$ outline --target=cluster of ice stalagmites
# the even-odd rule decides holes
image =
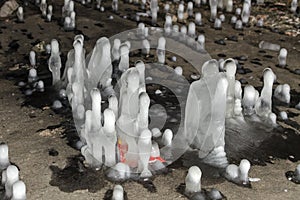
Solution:
[[[142,177],[147,177],[152,176],[151,167],[149,167],[149,162],[154,153],[157,159],[159,156],[159,149],[156,143],[152,139],[152,133],[148,128],[148,112],[150,100],[146,92],[144,75],[145,67],[144,62],[137,62],[135,67],[129,68],[129,52],[130,42],[121,43],[116,39],[112,48],[108,39],[103,37],[98,40],[92,52],[86,56],[83,46],[83,36],[80,35],[75,37],[73,48],[68,54],[68,58],[62,82],[63,84],[66,79],[66,94],[71,106],[76,127],[80,135],[82,144],[81,151],[89,165],[98,168],[104,165],[112,168],[108,176],[114,179],[126,179],[130,177],[130,173],[134,172]],[[114,60],[119,60],[118,70],[123,73],[118,83],[120,90],[119,96],[117,97],[111,85],[112,79],[112,62],[111,53]],[[102,98],[108,101],[108,107],[101,110]],[[162,168],[163,164],[154,164],[150,164]]]
[[[19,180],[19,170],[16,166],[11,164],[9,160],[9,155],[8,148],[7,144],[0,144],[0,164],[1,180],[0,189],[2,189],[2,186],[5,192],[3,194],[0,193],[0,197],[1,199],[22,200],[26,200],[26,187],[23,181]]]

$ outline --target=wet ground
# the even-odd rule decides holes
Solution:
[[[10,160],[20,168],[21,179],[26,183],[28,199],[101,199],[114,184],[104,179],[103,172],[85,168],[79,151],[73,148],[74,142],[77,138],[69,110],[65,104],[66,109],[57,113],[50,109],[52,102],[56,98],[54,90],[50,86],[51,77],[46,64],[48,56],[39,50],[36,45],[44,41],[47,45],[53,37],[60,42],[62,62],[65,62],[67,52],[71,49],[74,35],[81,33],[85,35],[85,47],[89,53],[98,38],[105,36],[109,37],[122,31],[136,27],[137,23],[129,18],[139,10],[138,6],[120,3],[117,15],[109,9],[110,2],[104,3],[107,11],[102,13],[91,8],[84,7],[76,3],[74,8],[77,12],[77,27],[75,32],[65,32],[59,24],[62,1],[55,1],[54,8],[54,20],[49,23],[42,19],[39,9],[30,3],[25,9],[25,23],[16,23],[16,16],[0,20],[0,110],[1,116],[0,141],[8,144],[10,148]],[[243,86],[248,83],[260,89],[262,85],[261,77],[264,68],[269,67],[276,73],[277,79],[275,85],[287,83],[291,86],[291,105],[285,105],[275,101],[273,110],[277,115],[279,111],[286,111],[289,117],[288,121],[277,120],[281,127],[269,133],[263,132],[255,132],[248,135],[236,133],[232,130],[227,130],[226,143],[226,150],[231,161],[236,162],[241,158],[247,157],[253,163],[257,165],[250,169],[250,176],[260,178],[261,181],[252,183],[252,189],[242,188],[221,179],[216,179],[206,176],[202,179],[203,188],[217,187],[229,199],[286,199],[297,199],[300,194],[300,186],[288,181],[285,177],[285,172],[294,169],[300,162],[300,140],[299,135],[300,111],[294,108],[300,100],[299,58],[300,52],[300,41],[299,36],[294,37],[287,33],[289,29],[298,30],[296,26],[280,26],[280,21],[273,20],[276,25],[276,29],[272,29],[269,23],[264,29],[253,26],[245,28],[241,31],[236,31],[227,23],[223,24],[222,30],[214,30],[211,23],[207,20],[209,16],[208,11],[205,7],[201,9],[205,26],[197,27],[197,31],[206,34],[206,49],[212,58],[221,58],[236,57],[241,65],[236,79],[243,81]],[[171,172],[155,177],[153,184],[130,181],[122,183],[129,199],[186,199],[175,190],[184,180],[187,170],[182,164],[181,159],[168,168]],[[30,97],[26,97],[17,85],[20,80],[26,81],[29,63],[28,55],[31,48],[37,51],[38,74],[40,79],[45,81],[46,93],[35,93]],[[279,44],[288,50],[287,68],[276,67],[278,52],[258,49],[258,43],[263,40]],[[297,22],[300,18],[295,18],[281,6],[269,2],[265,10],[261,8],[251,10],[253,15],[268,14],[273,17],[272,12],[283,12],[282,16],[290,18]],[[170,67],[182,66],[186,77],[191,82],[190,75],[196,72],[183,59],[178,57],[176,63],[171,61],[172,54],[168,53],[166,61]],[[162,26],[162,20],[163,16],[159,16],[158,26]],[[141,18],[146,24],[151,22],[149,18]],[[225,45],[216,44],[216,40],[223,40]],[[168,128],[174,128],[176,124],[169,123]],[[151,61],[155,58],[150,56],[146,61]],[[270,16],[267,22],[272,21]],[[113,15],[113,20],[108,18]],[[127,19],[122,18],[126,15]]]

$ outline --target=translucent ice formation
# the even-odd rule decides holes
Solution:
[[[205,36],[202,34],[200,34],[197,39],[197,40],[202,48],[203,49],[205,49]]]
[[[120,185],[115,185],[113,191],[113,193],[112,200],[124,200],[124,190],[122,186]]]
[[[120,53],[121,59],[119,65],[119,70],[123,72],[129,68],[129,48],[127,44],[122,44],[120,48]]]
[[[202,16],[200,12],[196,12],[198,13],[195,13],[195,23],[198,25],[202,25]]]
[[[183,21],[184,17],[184,4],[182,3],[180,3],[178,7],[177,14],[178,21]]]
[[[253,86],[249,85],[246,85],[244,89],[244,94],[242,102],[243,107],[243,111],[244,115],[252,115],[255,111],[254,109],[256,101],[257,101],[258,96],[256,92],[257,92]]]
[[[138,146],[140,158],[139,168],[140,168],[141,173],[140,177],[144,178],[153,176],[152,175],[152,174],[148,168],[148,165],[150,157],[152,146],[151,138],[152,134],[150,130],[146,129],[142,131],[138,141]]]
[[[222,29],[222,23],[220,19],[218,18],[216,18],[214,23],[214,27],[217,31],[218,30]]]
[[[6,144],[0,144],[0,172],[5,169],[10,165],[9,158],[8,145]]]
[[[170,146],[172,143],[173,136],[173,132],[169,129],[166,129],[163,134],[162,139],[162,144],[165,146]]]
[[[249,187],[250,187],[250,183],[248,175],[251,165],[249,161],[245,159],[241,160],[239,167],[234,164],[231,164],[226,167],[225,178],[230,181],[242,186]]]
[[[288,84],[284,84],[282,85],[278,85],[275,90],[274,93],[274,97],[283,102],[289,104],[290,102],[290,86]]]
[[[243,29],[243,25],[241,20],[237,20],[235,24],[235,29],[238,30],[242,30]]]
[[[202,78],[198,81],[192,83],[188,94],[186,107],[185,111],[184,134],[191,146],[198,150],[198,155],[201,160],[206,157],[216,148],[223,147],[221,151],[224,151],[224,147],[225,143],[224,139],[225,133],[225,126],[226,104],[228,82],[222,73],[219,72],[218,67],[218,62],[215,60],[209,60],[202,67]],[[227,165],[227,159],[222,160],[218,164],[221,166]],[[221,158],[226,156],[225,152],[222,153],[218,151],[215,155],[221,155]],[[198,95],[200,94],[210,94],[208,95]],[[210,162],[209,158],[206,162]]]
[[[210,10],[211,14],[210,17],[210,21],[214,21],[216,19],[217,13],[217,8],[218,0],[209,0]]]
[[[264,41],[261,41],[259,44],[259,48],[262,49],[272,50],[275,51],[279,51],[281,47],[280,46],[280,45]]]
[[[286,65],[287,54],[288,54],[287,50],[284,48],[280,49],[280,50],[278,58],[278,65],[281,67],[285,67]]]
[[[36,67],[36,55],[35,51],[30,51],[29,58],[30,64],[32,67]]]
[[[250,9],[251,5],[247,2],[245,1],[243,5],[243,9],[242,11],[241,18],[243,23],[246,24],[249,22],[250,13]]]
[[[297,9],[298,5],[298,0],[292,0],[291,3],[291,9],[290,7],[291,12],[295,13]]]
[[[23,22],[24,20],[24,18],[23,7],[20,6],[17,11],[17,15],[18,19],[19,22]]]
[[[226,12],[232,12],[233,10],[233,0],[227,0],[227,2],[225,4],[226,8]]]
[[[286,112],[285,111],[281,111],[279,114],[280,118],[283,120],[287,120],[288,118],[288,116]]]
[[[190,22],[188,26],[188,35],[193,38],[194,38],[196,34],[196,29],[195,24],[196,23]]]
[[[6,174],[5,191],[5,195],[7,198],[11,198],[13,193],[12,192],[14,182],[15,184],[18,180],[19,182],[19,171],[17,167],[13,165],[9,165],[6,170]]]
[[[193,193],[202,191],[201,190],[201,179],[202,173],[198,166],[193,166],[189,168],[188,173],[185,179],[185,186],[186,184],[185,190],[185,194],[189,196]]]
[[[40,9],[42,13],[42,16],[45,17],[46,17],[47,13],[47,5],[46,0],[42,0],[40,4]]]
[[[112,61],[116,61],[120,59],[120,51],[119,53],[120,49],[119,51],[121,45],[121,41],[119,39],[115,39],[113,45],[111,53],[112,55]]]
[[[164,37],[160,37],[158,41],[157,54],[158,62],[162,64],[166,63],[165,62],[165,53],[166,39]]]
[[[227,59],[224,64],[224,68],[226,71],[226,76],[228,84],[227,94],[227,98],[226,103],[227,101],[226,108],[226,116],[229,118],[234,116],[235,98],[235,83],[236,65],[235,61],[232,59]]]
[[[152,18],[152,25],[155,25],[157,22],[158,4],[158,1],[156,0],[151,0],[150,5],[151,14]]]
[[[261,117],[266,118],[271,113],[272,105],[272,87],[274,82],[276,78],[275,74],[273,72],[270,68],[268,68],[264,70],[263,77],[264,85],[262,90],[260,96],[256,102],[255,107],[256,114]]]
[[[12,196],[11,200],[26,200],[26,187],[23,181],[18,181],[14,183],[12,187]]]
[[[189,1],[191,2],[188,2],[187,9],[188,16],[191,17],[193,16],[193,2]]]
[[[112,10],[115,12],[119,11],[118,10],[118,0],[113,0],[112,3]]]
[[[150,51],[150,45],[149,41],[145,39],[145,40],[142,41],[142,47],[143,45],[142,53],[145,55],[149,55]]]
[[[48,61],[48,65],[49,69],[52,73],[52,85],[53,85],[57,84],[60,80],[61,72],[60,72],[62,64],[61,63],[61,59],[59,53],[59,44],[57,40],[53,39],[51,42],[51,53],[50,57]]]
[[[31,83],[32,83],[38,80],[37,71],[37,70],[33,68],[29,70],[28,78],[28,82]]]

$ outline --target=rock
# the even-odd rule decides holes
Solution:
[[[3,5],[0,10],[0,17],[4,17],[2,18],[10,16],[19,6],[19,4],[15,1],[17,0],[9,0],[7,1],[6,1]]]

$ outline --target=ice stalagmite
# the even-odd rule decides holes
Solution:
[[[290,102],[290,86],[288,84],[284,84],[282,85],[278,85],[275,90],[274,93],[274,97],[283,102],[289,104]]]
[[[7,167],[6,171],[6,175],[5,190],[5,195],[7,198],[11,198],[12,196],[12,187],[15,182],[19,181],[19,171],[17,167],[13,165],[11,165]]]
[[[26,187],[23,181],[18,181],[14,183],[12,187],[12,199],[10,200],[26,200]]]
[[[227,101],[226,108],[226,117],[229,118],[233,117],[234,113],[235,97],[235,83],[236,65],[235,61],[232,59],[227,59],[224,64],[224,68],[226,71],[226,76],[228,84],[227,94],[227,98],[226,103]]]
[[[217,8],[218,0],[209,0],[210,10],[211,14],[210,12],[210,21],[214,21],[216,19],[217,13]]]
[[[250,85],[246,85],[244,89],[244,94],[242,102],[243,110],[244,115],[250,115],[254,114],[255,110],[254,109],[256,101],[256,91],[254,87]]]
[[[18,7],[17,14],[16,14],[18,18],[19,23],[20,22],[23,22],[24,20],[24,16],[23,7],[19,6],[21,7]]]
[[[188,173],[185,179],[185,194],[189,196],[190,195],[193,193],[200,192],[201,192],[201,179],[202,173],[198,166],[193,166],[189,168]]]
[[[111,52],[111,48],[109,40],[105,37],[101,37],[103,38],[98,39],[94,48],[91,54],[91,56],[87,67],[89,71],[89,78],[87,84],[87,91],[89,91],[93,88],[98,86],[98,85],[104,88],[108,79],[111,78],[112,72],[111,55],[110,50]]]
[[[158,5],[158,1],[156,0],[151,0],[150,5],[151,14],[152,18],[152,25],[155,25],[157,23],[157,19]]]
[[[120,48],[120,57],[121,57],[119,65],[119,70],[123,72],[127,70],[129,67],[129,46],[125,43],[121,45]]]
[[[52,85],[53,85],[57,84],[60,80],[61,76],[60,74],[61,74],[60,70],[62,65],[61,63],[61,59],[59,53],[59,44],[57,40],[53,39],[51,42],[51,55],[48,61],[49,70],[52,72]]]
[[[152,143],[151,138],[152,134],[150,130],[148,129],[146,129],[141,132],[141,133],[138,140],[139,158],[140,159],[139,164],[139,168],[141,172],[141,175],[139,175],[143,178],[150,177],[152,176],[152,174],[148,168],[148,165],[150,157],[152,147]]]
[[[112,57],[112,61],[116,61],[120,59],[120,50],[119,50],[121,45],[121,41],[119,39],[115,39],[113,42],[112,51],[111,50]]]
[[[219,73],[218,66],[218,62],[215,60],[209,60],[202,67],[202,78],[198,81],[196,81],[191,84],[187,99],[185,114],[184,132],[188,142],[191,144],[191,147],[197,149],[200,160],[204,158],[216,148],[218,150],[211,156],[213,157],[206,160],[209,164],[211,160],[221,159],[216,164],[223,167],[227,165],[226,155],[224,151],[224,147],[225,143],[224,139],[225,129],[226,101],[228,83],[223,73]]]
[[[150,99],[147,93],[146,92],[142,92],[139,97],[139,112],[137,116],[137,121],[138,131],[140,134],[143,130],[148,129],[148,116],[150,103]]]
[[[115,185],[113,191],[113,193],[112,200],[124,200],[124,190],[122,186],[120,185]]]
[[[164,37],[160,37],[158,41],[157,53],[158,61],[159,63],[164,64],[165,62],[165,53],[166,39]]]
[[[264,85],[259,98],[256,102],[255,107],[256,114],[261,117],[266,118],[268,117],[272,110],[272,87],[274,82],[276,78],[274,73],[273,72],[270,68],[268,68],[264,70],[263,77]]]
[[[9,159],[8,146],[7,144],[0,144],[0,172],[5,169],[10,165]]]

